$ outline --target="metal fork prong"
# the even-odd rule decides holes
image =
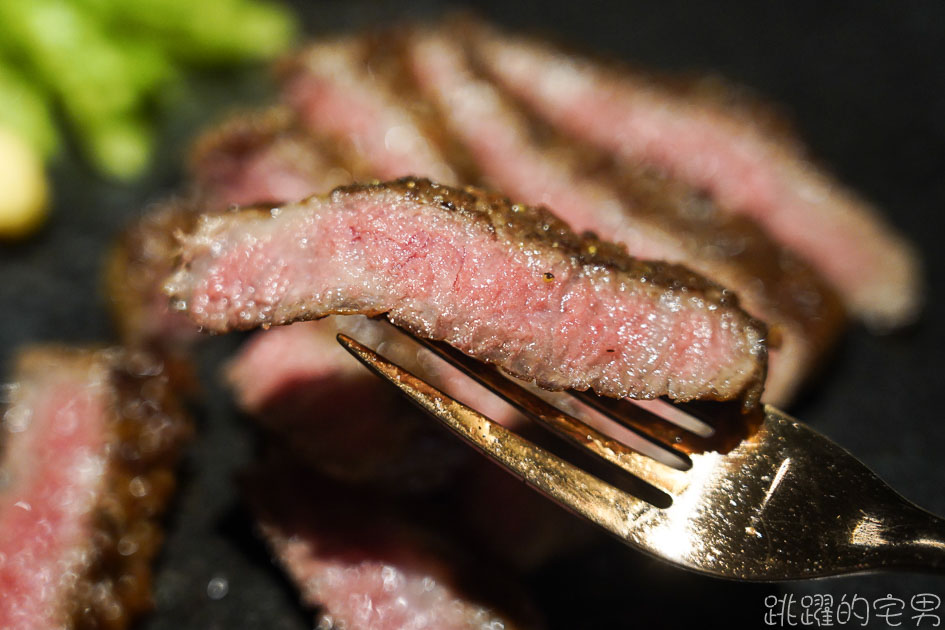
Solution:
[[[680,480],[680,471],[639,452],[601,432],[537,396],[505,377],[493,366],[478,362],[445,345],[415,337],[416,341],[525,413],[570,442],[653,486],[662,492],[671,493]],[[667,448],[684,469],[692,466],[688,456]],[[664,449],[665,445],[657,444]]]
[[[602,398],[590,392],[583,392],[571,391],[570,394],[579,401],[611,419],[625,426],[653,444],[684,457],[675,447],[687,444],[694,436],[683,429],[646,409],[633,403]]]
[[[630,428],[640,435],[648,436],[654,444],[673,444],[676,453],[698,454],[711,451],[728,452],[757,429],[765,417],[759,409],[745,411],[740,401],[699,401],[684,403],[671,403],[667,401],[645,401],[644,405],[654,402],[667,411],[677,414],[684,414],[712,428],[711,432],[694,433],[680,427],[660,413],[655,413],[634,401],[609,399],[575,391],[573,395],[587,405]],[[712,425],[705,421],[712,418]]]
[[[660,509],[607,483],[541,448],[450,397],[346,335],[338,334],[337,338],[340,344],[372,371],[397,387],[409,397],[455,433],[509,471],[559,504],[618,535],[625,535],[630,525],[644,520]]]

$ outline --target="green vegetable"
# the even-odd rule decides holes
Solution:
[[[82,139],[89,152],[93,164],[100,170],[113,176],[125,179],[134,177],[148,166],[154,143],[154,130],[141,116],[125,115],[82,127]]]
[[[44,157],[48,157],[57,150],[59,142],[52,111],[49,103],[42,91],[30,83],[4,60],[0,57],[0,126],[14,129]]]
[[[49,119],[52,106],[64,113],[77,140],[91,162],[107,175],[122,178],[134,177],[146,167],[154,142],[149,118],[161,95],[187,64],[203,66],[274,57],[291,43],[296,28],[290,14],[278,6],[247,0],[0,0],[0,120],[17,129],[47,157],[58,145]],[[27,83],[23,78],[28,75],[34,83]]]
[[[168,54],[184,62],[205,65],[246,60],[271,58],[283,51],[295,36],[296,26],[291,15],[278,6],[245,0],[218,0],[211,2],[187,0],[76,0],[88,6],[94,6],[101,16],[119,29],[128,29],[145,37],[152,37],[163,45]]]

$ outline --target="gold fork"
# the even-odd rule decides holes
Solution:
[[[650,404],[618,406],[592,395],[578,395],[582,401],[631,429],[670,456],[660,461],[608,436],[516,384],[492,368],[443,345],[417,339],[421,343],[569,441],[633,476],[637,483],[627,492],[529,441],[452,398],[344,334],[338,334],[338,342],[374,372],[389,381],[454,432],[534,488],[570,510],[600,526],[629,545],[685,569],[731,579],[770,581],[804,579],[887,569],[945,572],[945,521],[905,500],[845,450],[800,422],[769,405],[763,406],[747,437],[726,445],[724,437],[733,431],[716,431],[713,437],[684,430],[664,419],[684,411],[688,416],[705,417],[721,409],[730,421],[743,422],[746,416],[721,403],[669,405],[657,415]],[[699,428],[698,419],[689,426]]]

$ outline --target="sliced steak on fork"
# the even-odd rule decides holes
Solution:
[[[394,323],[427,338],[440,339],[481,360],[494,363],[513,375],[551,389],[589,389],[608,396],[730,399],[744,396],[747,406],[756,403],[762,389],[766,363],[765,327],[741,310],[732,294],[683,267],[633,260],[622,248],[590,238],[578,237],[550,213],[474,189],[460,190],[410,178],[385,184],[338,188],[329,195],[265,212],[253,211],[203,217],[195,230],[182,238],[181,265],[165,285],[176,306],[202,327],[218,332],[320,318],[332,314],[385,314]]]

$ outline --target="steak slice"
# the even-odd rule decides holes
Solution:
[[[150,606],[150,564],[161,540],[157,522],[173,487],[173,471],[183,439],[189,434],[189,425],[172,397],[160,364],[144,354],[113,350],[95,351],[48,347],[21,352],[2,427],[3,453],[0,472],[0,627],[21,629],[78,627],[123,628]]]
[[[422,123],[424,117],[410,110],[411,101],[400,97],[390,86],[387,77],[375,78],[368,67],[371,56],[372,41],[365,37],[355,38],[349,37],[314,44],[282,66],[283,96],[288,105],[294,109],[307,129],[317,137],[326,139],[338,144],[346,155],[356,156],[360,161],[360,169],[382,179],[391,179],[409,175],[422,176],[455,185],[460,179],[433,137],[436,130]]]
[[[437,31],[417,29],[406,38],[406,57],[423,94],[436,104],[450,130],[463,141],[489,185],[529,204],[545,204],[577,231],[589,230],[625,245],[634,256],[683,264],[735,291],[748,312],[767,323],[779,342],[772,345],[765,399],[779,405],[790,399],[799,384],[833,342],[843,323],[843,310],[835,294],[812,268],[774,242],[750,220],[725,213],[685,185],[629,165],[618,165],[598,151],[559,137],[555,131],[528,118],[510,97],[475,72],[461,44],[462,35],[445,28]]]
[[[190,174],[203,211],[223,210],[232,205],[255,205],[267,203],[282,203],[301,199],[315,192],[325,192],[354,180],[351,172],[334,149],[305,132],[292,112],[286,108],[276,107],[233,115],[199,137],[194,143],[190,157]]]
[[[680,90],[640,73],[618,72],[536,41],[508,36],[486,26],[467,22],[463,30],[473,39],[481,61],[495,79],[532,106],[537,113],[567,133],[601,147],[629,161],[653,165],[708,193],[723,207],[757,220],[777,239],[815,265],[841,293],[849,309],[877,328],[900,325],[915,319],[921,304],[921,279],[917,257],[909,244],[883,221],[873,207],[809,162],[797,138],[790,138],[783,129],[773,134],[768,120],[758,120],[757,108],[726,105],[741,98],[706,97],[706,90]]]
[[[407,512],[384,496],[341,487],[314,476],[280,454],[258,468],[245,485],[258,526],[273,555],[300,591],[304,604],[319,608],[317,627],[357,630],[440,630],[537,628],[542,626],[530,602],[506,570],[500,572],[487,566],[480,556],[474,557],[453,541],[423,524],[431,512],[429,504],[411,505]]]
[[[315,470],[343,482],[376,487],[399,493],[425,492],[443,486],[466,459],[467,451],[432,424],[408,401],[369,372],[337,343],[335,336],[340,329],[390,351],[392,344],[399,344],[389,326],[357,316],[340,316],[313,322],[304,322],[259,332],[244,344],[227,365],[226,376],[240,408],[249,414],[289,452]]]
[[[526,207],[472,188],[463,191],[410,178],[385,184],[338,188],[329,195],[266,212],[251,211],[204,217],[195,231],[182,238],[182,265],[165,285],[176,306],[202,327],[217,332],[319,318],[332,314],[385,314],[394,323],[427,338],[443,340],[476,358],[500,366],[511,374],[550,389],[589,389],[610,396],[732,399],[744,395],[747,406],[758,402],[766,365],[765,326],[744,313],[731,293],[680,266],[634,260],[620,247],[576,235],[546,210]]]

